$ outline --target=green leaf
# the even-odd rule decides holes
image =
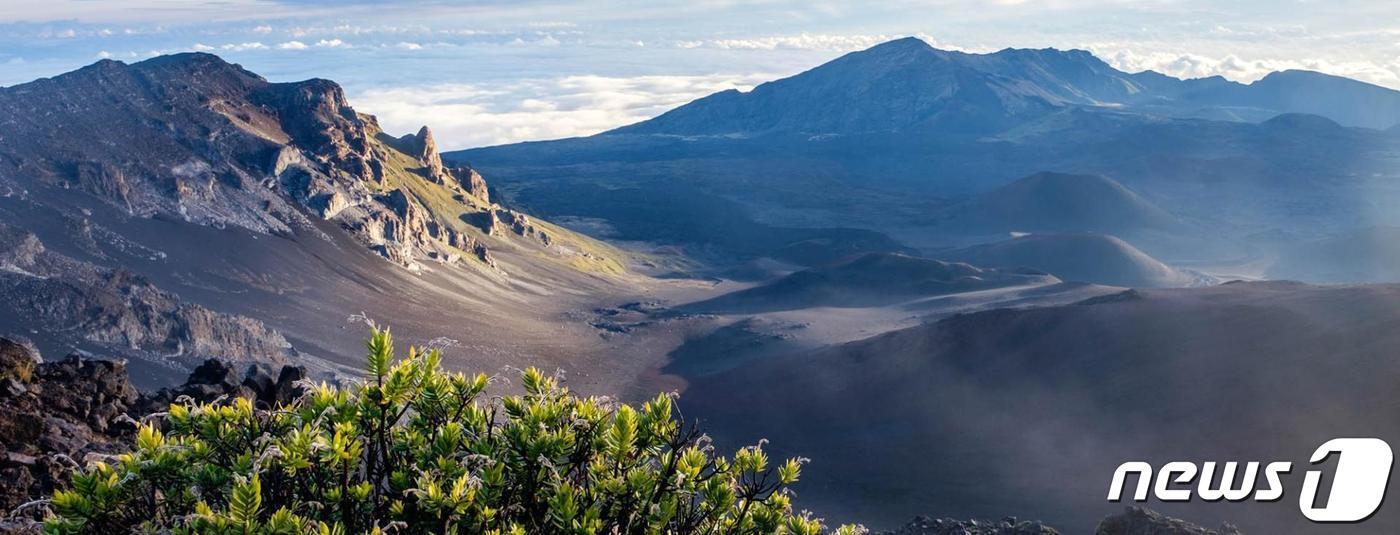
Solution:
[[[236,523],[245,527],[256,526],[262,501],[260,478],[255,474],[247,483],[235,486],[229,501],[229,516]]]

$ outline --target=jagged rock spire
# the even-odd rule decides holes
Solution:
[[[429,176],[435,179],[444,175],[444,169],[440,154],[439,154],[431,131],[429,127],[425,125],[418,132],[416,136],[416,156],[424,163],[427,169]]]

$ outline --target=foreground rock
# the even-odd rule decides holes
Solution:
[[[945,518],[938,519],[920,516],[896,530],[880,532],[875,535],[1059,535],[1059,531],[1036,521],[1028,521],[1010,517],[994,522]],[[1128,507],[1123,513],[1105,517],[1096,528],[1095,535],[1242,535],[1239,530],[1228,524],[1216,530],[1208,529],[1186,521],[1169,517],[1153,511],[1137,507]]]
[[[1153,511],[1137,507],[1128,507],[1124,513],[1107,517],[1097,527],[1094,535],[1241,535],[1241,531],[1227,523],[1218,529],[1208,529],[1182,520],[1169,517]]]
[[[21,343],[0,337],[0,513],[0,518],[11,517],[0,523],[0,534],[23,529],[40,512],[32,507],[14,511],[33,500],[50,494],[72,469],[128,449],[140,420],[152,413],[165,410],[172,401],[184,395],[201,402],[242,395],[268,405],[289,401],[300,394],[306,371],[299,367],[285,366],[275,373],[260,365],[251,365],[242,374],[222,361],[210,359],[197,368],[184,385],[142,395],[131,384],[124,361],[87,360],[74,355],[55,362],[43,362],[36,352]]]
[[[883,532],[876,535],[1058,535],[1060,532],[1037,521],[1025,521],[1010,517],[994,522],[974,520],[957,520],[949,518],[936,519],[920,515],[904,526],[895,530]]]

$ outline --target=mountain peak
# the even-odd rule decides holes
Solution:
[[[1148,71],[1132,74],[1119,70],[1085,49],[1008,48],[988,54],[938,50],[918,37],[904,37],[848,54],[794,76],[762,84],[747,93],[728,91],[704,97],[655,118],[609,132],[613,134],[660,134],[689,136],[790,134],[839,135],[925,131],[955,137],[982,137],[1023,125],[1066,107],[1125,109],[1134,108],[1156,114],[1194,116],[1204,109],[1233,108],[1323,115],[1344,125],[1388,128],[1400,121],[1400,92],[1358,81],[1307,71],[1278,71],[1248,86],[1216,78],[1185,80]]]
[[[948,52],[938,49],[918,37],[906,37],[881,43],[866,49],[849,53],[825,65],[816,68],[820,69],[828,65],[861,62],[876,61],[892,65],[896,65],[926,61],[931,59],[944,57]]]
[[[963,64],[957,58],[964,55],[937,50],[921,39],[909,36],[851,53],[794,76],[760,85],[747,93],[721,93],[702,98],[654,119],[612,131],[618,133],[709,135],[784,133],[826,134],[853,134],[918,130],[935,130],[974,135],[998,130],[1011,122],[1013,117],[1038,114],[1050,107],[1040,95],[1030,95],[1000,79]]]
[[[935,48],[922,39],[917,37],[909,36],[888,41],[876,45],[865,50],[867,52],[888,51],[895,50],[936,50]]]
[[[188,52],[154,57],[134,64],[129,67],[138,71],[152,73],[164,73],[177,76],[213,76],[244,79],[254,79],[265,84],[266,80],[237,64],[231,63],[216,55],[202,52]]]

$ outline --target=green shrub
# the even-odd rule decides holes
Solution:
[[[148,425],[139,429],[134,451],[74,475],[69,489],[53,495],[47,533],[265,533],[269,534],[424,533],[614,533],[817,534],[825,528],[808,514],[793,512],[787,487],[798,479],[801,462],[794,458],[773,467],[761,447],[747,447],[728,458],[716,455],[702,434],[676,417],[670,397],[662,395],[638,407],[573,396],[557,380],[532,368],[521,373],[524,395],[484,398],[489,378],[439,371],[439,352],[410,350],[407,358],[394,363],[390,333],[376,330],[370,339],[366,381],[347,388],[317,385],[292,404],[262,411],[242,397],[220,405],[178,402],[170,407],[162,430]],[[844,526],[836,532],[854,535],[860,528]]]

